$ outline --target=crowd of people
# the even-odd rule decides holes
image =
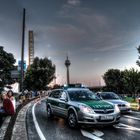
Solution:
[[[3,104],[1,108],[0,106],[0,125],[2,122],[4,117],[9,116],[11,116],[15,114],[16,110],[16,101],[13,95],[13,93],[10,89],[8,92],[4,91],[1,95],[2,104]]]
[[[11,116],[15,114],[16,112],[16,99],[19,101],[17,102],[21,104],[31,99],[36,98],[35,102],[38,102],[41,98],[42,97],[46,96],[48,92],[46,91],[30,91],[26,90],[18,96],[18,99],[14,97],[13,92],[14,91],[11,90],[7,91],[3,91],[0,95],[2,102],[2,106],[0,106],[0,125],[2,124],[4,117],[9,116]]]

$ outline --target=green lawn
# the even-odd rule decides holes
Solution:
[[[139,105],[138,105],[137,101],[136,103],[130,103],[131,105],[131,109],[134,110],[138,110]]]
[[[138,105],[138,100],[136,99],[135,101],[134,98],[130,97],[125,97],[124,100],[128,101],[130,103],[132,111],[133,110],[138,110],[139,104]]]

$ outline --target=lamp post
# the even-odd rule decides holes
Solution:
[[[25,35],[25,9],[23,9],[23,17],[22,30],[22,43],[21,56],[21,80],[20,87],[20,91],[23,91],[23,87],[24,75],[24,49]]]
[[[70,84],[69,71],[69,67],[71,64],[70,60],[68,59],[68,55],[65,61],[65,65],[67,70],[67,84]]]

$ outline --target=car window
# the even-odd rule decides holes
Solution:
[[[66,94],[67,93],[63,91],[62,93],[61,91],[61,95],[60,98],[62,99],[66,99],[67,98]]]
[[[106,100],[109,99],[119,99],[119,96],[114,93],[102,93],[99,95],[103,98],[102,99]]]
[[[61,94],[61,92],[59,91],[52,91],[49,97],[56,98],[60,98]]]
[[[70,100],[75,101],[81,101],[94,100],[100,100],[99,97],[97,97],[94,93],[89,90],[79,90],[77,91],[68,91],[68,95],[69,93]]]

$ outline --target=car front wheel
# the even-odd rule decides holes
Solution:
[[[48,106],[47,109],[47,117],[49,118],[53,118],[53,116],[51,108]]]
[[[75,113],[72,111],[71,111],[68,116],[68,125],[72,128],[76,128],[77,126],[77,119]]]

